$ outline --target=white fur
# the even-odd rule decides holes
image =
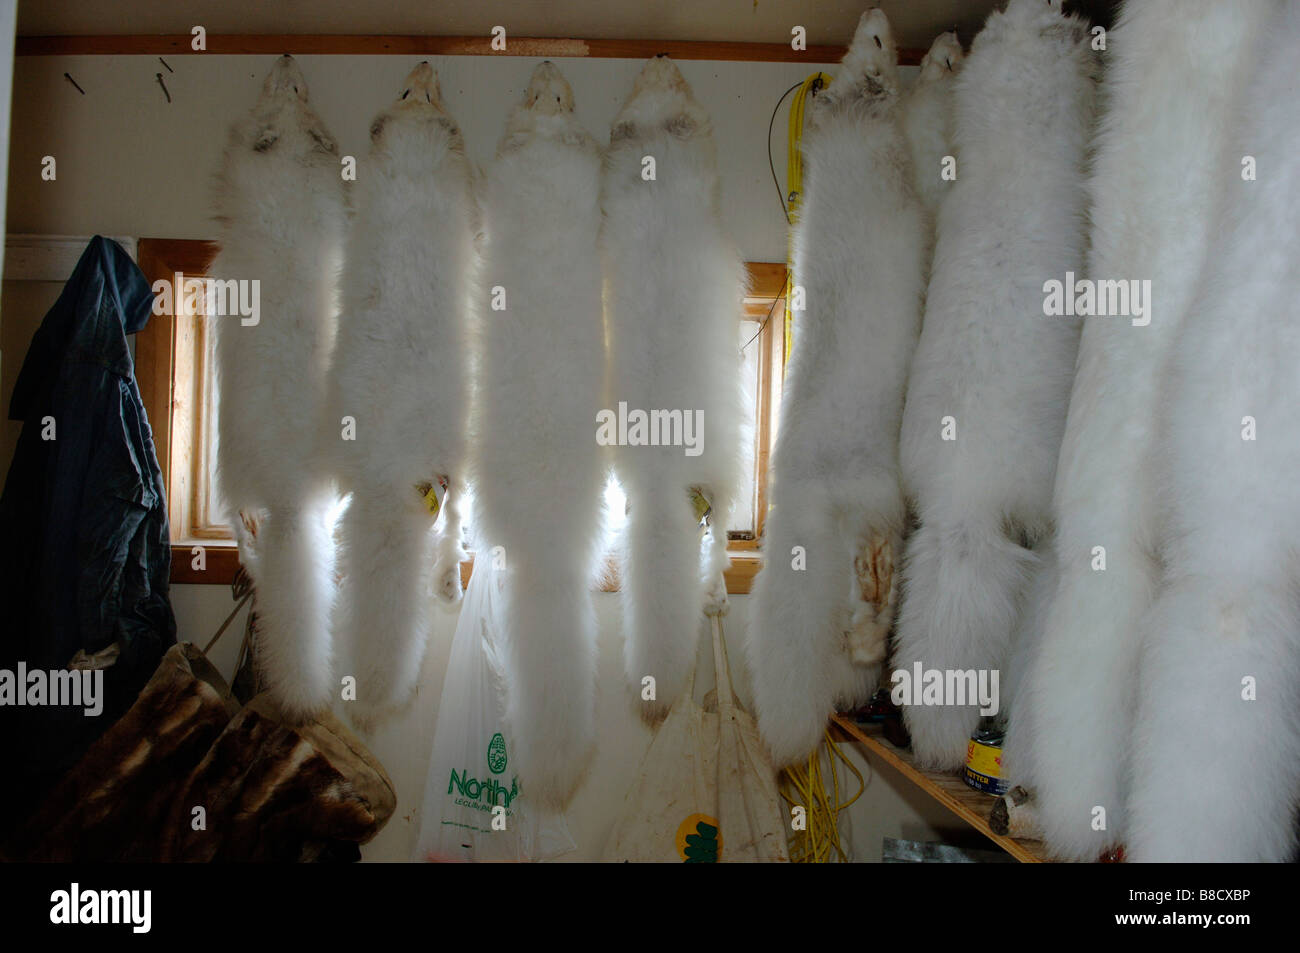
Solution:
[[[348,710],[364,725],[405,702],[416,683],[429,624],[428,611],[434,593],[451,602],[460,596],[458,497],[461,485],[466,421],[466,307],[472,286],[473,244],[470,175],[460,131],[441,105],[436,74],[422,63],[406,78],[401,96],[373,120],[371,153],[359,166],[344,282],[344,307],[326,422],[325,452],[352,501],[341,521],[341,580],[333,627],[343,653],[342,673],[357,677],[357,697]],[[416,487],[440,476],[451,478],[436,540],[434,522]],[[343,416],[355,417],[355,440],[341,440]]]
[[[494,546],[502,546],[508,572],[504,589],[505,635],[509,653],[507,718],[517,747],[520,775],[530,800],[562,807],[581,779],[595,736],[596,625],[591,590],[600,558],[602,495],[606,473],[594,431],[605,379],[600,266],[598,254],[600,147],[575,119],[570,85],[551,63],[539,64],[521,102],[515,109],[482,188],[484,285],[506,288],[507,310],[482,309],[474,481],[477,547],[486,563]]]
[[[954,155],[953,81],[963,61],[963,52],[956,34],[948,31],[938,36],[921,62],[919,74],[903,99],[902,118],[903,130],[911,151],[916,191],[928,216],[934,217],[942,199],[954,183],[942,177],[942,168],[945,157]]]
[[[705,607],[719,612],[726,602],[720,576],[727,565],[725,519],[731,509],[740,468],[739,431],[741,393],[738,330],[745,279],[739,253],[722,232],[719,210],[719,181],[711,123],[674,64],[667,57],[649,60],[613,124],[601,184],[610,377],[607,408],[626,400],[629,409],[703,411],[703,454],[689,457],[677,446],[618,446],[614,464],[630,503],[621,586],[625,608],[626,672],[644,717],[661,717],[682,690],[694,660]],[[701,567],[699,527],[689,496],[693,485],[704,488],[713,505],[714,522],[708,556]],[[657,700],[641,703],[639,691],[644,676],[656,678]],[[651,182],[642,178],[643,156],[656,158],[656,178]]]
[[[1293,422],[1300,403],[1300,325],[1294,313],[1300,297],[1300,164],[1300,86],[1295,73],[1300,51],[1300,7],[1290,3],[1267,26],[1263,43],[1242,48],[1257,75],[1237,110],[1241,120],[1224,130],[1223,159],[1212,187],[1228,207],[1212,224],[1208,266],[1171,350],[1171,375],[1162,390],[1157,466],[1162,494],[1159,527],[1165,561],[1165,588],[1144,621],[1127,842],[1131,861],[1286,862],[1296,851],[1296,813],[1300,805],[1300,503],[1300,441]],[[1258,182],[1243,181],[1241,159],[1246,154],[1258,161]],[[1256,420],[1256,440],[1242,439],[1245,416]],[[1242,699],[1247,676],[1257,681],[1255,700]]]
[[[1160,573],[1153,519],[1154,410],[1165,353],[1176,338],[1204,262],[1214,202],[1222,189],[1215,145],[1237,106],[1244,66],[1251,63],[1249,37],[1260,28],[1267,1],[1147,0],[1126,5],[1108,40],[1107,113],[1091,179],[1091,278],[1151,280],[1154,298],[1150,325],[1134,326],[1126,317],[1095,317],[1085,323],[1053,500],[1057,531],[1057,585],[1011,727],[1007,762],[1017,780],[1033,786],[1048,846],[1063,859],[1092,859],[1124,838],[1128,739],[1134,726],[1139,620],[1154,596]],[[1092,569],[1095,546],[1105,546],[1106,571]],[[1106,808],[1106,829],[1093,830],[1095,807]]]
[[[220,487],[240,546],[241,559],[256,583],[259,626],[258,657],[268,687],[289,717],[306,717],[328,705],[332,691],[328,621],[333,549],[325,521],[335,495],[314,459],[317,419],[337,318],[337,276],[345,219],[345,198],[335,142],[308,105],[306,84],[293,58],[284,56],[271,68],[255,108],[231,129],[218,180],[217,216],[221,226],[221,250],[210,271],[212,277],[260,282],[260,322],[245,327],[238,316],[212,318],[220,398],[218,470]]]
[[[892,580],[892,561],[900,556],[906,513],[898,470],[898,438],[906,371],[920,325],[925,224],[913,187],[911,160],[899,123],[897,65],[893,39],[885,15],[877,10],[862,16],[851,48],[831,85],[814,98],[804,152],[806,185],[794,242],[794,281],[806,290],[806,309],[795,314],[793,345],[772,472],[772,509],[765,528],[765,566],[756,581],[748,650],[760,729],[779,765],[796,762],[816,747],[834,707],[864,702],[875,686],[894,610],[889,590],[868,601],[854,564],[868,561],[871,546],[883,551],[883,577]],[[806,552],[806,570],[794,568],[795,546]]]
[[[1082,23],[1041,0],[1012,0],[1005,12],[992,13],[955,82],[958,177],[941,208],[924,324],[909,380],[900,447],[904,477],[921,523],[909,541],[895,660],[899,668],[1005,670],[1028,579],[1038,559],[1032,550],[1050,529],[1050,498],[1078,338],[1077,319],[1043,315],[1044,281],[1083,270],[1084,161],[1091,122],[1095,66]],[[913,705],[904,710],[915,754],[924,764],[951,769],[963,763],[970,733],[979,722],[978,705]],[[943,440],[943,418],[955,418],[956,440]]]

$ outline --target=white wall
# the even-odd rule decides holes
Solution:
[[[7,231],[11,233],[118,234],[163,238],[213,238],[208,193],[229,122],[252,103],[272,57],[236,56],[175,56],[167,60],[176,73],[168,73],[154,56],[81,56],[77,57],[20,57],[15,72]],[[785,225],[768,168],[766,141],[770,112],[783,91],[819,66],[815,65],[682,62],[682,71],[714,118],[723,178],[723,216],[747,260],[783,261],[786,254]],[[600,632],[599,744],[594,763],[567,816],[578,848],[567,860],[597,859],[651,736],[623,701],[619,596],[601,593],[597,598]],[[393,821],[363,853],[368,860],[406,860],[417,835],[422,791],[455,615],[443,609],[431,633],[419,695],[406,713],[368,740],[398,786],[399,806]],[[318,111],[337,137],[343,154],[365,155],[371,115],[396,94],[415,57],[300,57]],[[435,58],[445,100],[463,128],[471,156],[488,162],[508,112],[537,61],[511,57]],[[890,773],[873,774],[864,767],[870,787],[850,813],[856,859],[879,859],[881,836],[930,837],[932,824],[951,825],[951,817]],[[579,117],[601,138],[641,65],[638,61],[564,59],[557,62],[575,89]],[[217,586],[175,586],[172,593],[182,639],[204,644],[232,606],[228,589]],[[726,620],[735,676],[747,694],[740,645],[750,606],[740,595]],[[212,655],[228,676],[242,631],[240,618]],[[772,135],[775,163],[784,188],[786,114],[783,107]],[[45,154],[58,160],[58,180],[44,183],[38,173]],[[6,342],[5,369],[16,371],[24,355]],[[711,657],[704,651],[699,692],[710,686]],[[173,101],[168,105],[154,75],[161,70]],[[66,70],[87,93],[82,97],[62,75]]]
[[[210,186],[229,123],[253,103],[272,57],[187,55],[168,58],[171,74],[152,56],[19,57],[16,63],[8,231],[131,234],[143,237],[211,238]],[[768,168],[765,141],[771,111],[782,92],[818,66],[684,61],[680,68],[714,118],[720,162],[725,170],[722,201],[727,226],[750,260],[783,261],[786,255],[784,225]],[[298,58],[309,83],[313,103],[338,140],[342,153],[363,156],[369,147],[368,126],[375,112],[400,92],[402,80],[417,59],[399,56],[305,56]],[[491,159],[510,106],[516,101],[537,61],[526,57],[434,57],[445,101],[463,129],[470,154],[482,163]],[[609,124],[641,65],[638,60],[564,59],[557,61],[575,89],[578,116],[597,137],[607,137]],[[773,134],[778,172],[784,180],[784,111]],[[43,155],[57,157],[58,181],[42,183],[39,164]],[[173,101],[169,106],[154,76],[161,71]],[[87,93],[82,97],[62,75],[66,70]]]

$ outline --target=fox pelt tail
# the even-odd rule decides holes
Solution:
[[[911,673],[918,662],[924,671],[968,670],[998,672],[1008,657],[1023,598],[1037,559],[1034,553],[1009,539],[996,522],[966,519],[947,524],[935,520],[921,526],[908,541],[902,604],[897,632],[896,668]],[[960,768],[965,760],[967,742],[980,717],[979,704],[956,705],[947,697],[938,705],[918,704],[921,685],[912,685],[912,703],[904,707],[904,716],[918,761],[944,771]]]
[[[510,675],[506,715],[516,747],[518,769],[529,801],[551,809],[562,809],[579,785],[594,749],[597,636],[590,574],[577,558],[556,558],[537,560],[512,559],[503,590],[503,610]]]
[[[777,767],[800,762],[819,744],[829,717],[840,704],[853,704],[869,696],[878,677],[878,666],[852,662],[847,641],[852,603],[848,596],[854,584],[855,540],[824,488],[806,484],[789,484],[781,490],[783,497],[799,505],[773,508],[765,527],[764,568],[755,582],[748,648],[759,727]]]
[[[256,522],[255,539],[241,538],[241,559],[257,590],[254,604],[259,632],[273,633],[272,637],[258,636],[255,653],[259,672],[286,716],[295,721],[308,718],[328,707],[333,697],[332,661],[329,608],[333,598],[334,543],[330,515],[336,497],[322,489],[293,504],[273,505]]]
[[[1135,862],[1287,862],[1296,859],[1296,816],[1300,805],[1300,644],[1300,603],[1292,580],[1233,574],[1220,568],[1202,575],[1188,575],[1163,593],[1143,622],[1150,635],[1141,666],[1143,693],[1137,704],[1128,842],[1128,858]]]
[[[1033,752],[1025,741],[1034,733],[1033,723],[1034,711],[1027,699],[1033,689],[1029,673],[1035,668],[1041,648],[1041,635],[1059,581],[1059,568],[1056,550],[1057,540],[1053,534],[1039,542],[1033,552],[1039,558],[1026,589],[1026,594],[1012,643],[1009,667],[1000,680],[1001,715],[1007,715],[1007,733],[1003,751],[1003,777],[1014,779],[1016,784],[1033,790],[1036,776],[1033,763]]]
[[[407,702],[418,680],[433,598],[434,536],[433,523],[423,501],[412,486],[380,487],[362,483],[353,492],[352,501],[342,519],[340,538],[341,577],[333,627],[341,642],[339,652],[353,670],[340,673],[355,678],[356,699],[348,706],[354,722],[367,730]]]
[[[672,702],[681,694],[695,662],[704,615],[705,587],[701,571],[701,534],[699,520],[688,489],[670,480],[644,479],[645,473],[628,491],[629,509],[624,541],[625,553],[622,585],[625,616],[625,668],[629,685],[643,687],[638,710],[651,724],[665,716]],[[646,677],[653,677],[655,699],[645,699]]]

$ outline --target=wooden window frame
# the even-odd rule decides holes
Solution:
[[[755,525],[753,533],[743,537],[730,534],[728,549],[734,552],[757,552],[761,543],[768,506],[768,475],[778,416],[784,367],[784,318],[786,266],[780,263],[751,262],[746,264],[749,281],[749,291],[744,302],[746,320],[760,324],[753,341],[748,347],[759,347],[755,431],[756,498],[754,503]]]
[[[172,545],[171,582],[177,583],[231,584],[239,567],[237,548],[224,534],[214,532],[206,522],[196,523],[196,516],[204,512],[190,452],[202,427],[202,320],[194,317],[154,314],[136,337],[136,377],[151,428],[167,494],[168,514]],[[141,238],[137,244],[137,262],[151,286],[161,280],[171,284],[177,272],[189,277],[205,277],[219,246],[213,241]],[[203,547],[203,570],[195,569],[195,546]],[[187,466],[172,465],[178,453],[183,453]]]
[[[136,336],[136,377],[151,427],[167,493],[172,546],[171,581],[178,584],[231,584],[239,567],[238,550],[220,521],[205,511],[206,489],[196,470],[193,447],[207,448],[199,436],[203,431],[203,371],[204,329],[201,317],[156,313]],[[744,302],[746,322],[759,324],[750,347],[759,347],[755,429],[755,532],[728,535],[732,564],[726,575],[728,593],[748,593],[759,566],[759,549],[768,506],[768,474],[784,370],[784,300],[787,268],[782,263],[747,263],[749,290]],[[172,283],[176,273],[195,278],[205,277],[219,246],[213,241],[141,238],[137,246],[137,261],[151,286],[158,281]],[[467,585],[473,562],[472,557],[462,564],[462,579]],[[202,547],[202,569],[195,569],[197,547]],[[199,460],[197,465],[210,471],[214,461]],[[617,590],[615,571],[605,589]]]

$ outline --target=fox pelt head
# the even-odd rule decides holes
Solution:
[[[964,56],[957,33],[950,31],[938,35],[921,61],[918,82],[927,82],[958,71]]]
[[[250,114],[232,129],[233,145],[243,146],[260,153],[289,149],[298,154],[316,150],[330,156],[338,156],[337,143],[309,104],[307,84],[297,63],[288,53],[277,60],[265,79],[258,100]]]
[[[690,87],[674,62],[664,54],[648,60],[636,80],[632,91],[617,115],[611,128],[611,144],[624,140],[642,140],[651,138],[659,132],[665,132],[680,140],[712,135],[710,116],[697,102]]]
[[[464,140],[459,126],[447,112],[442,100],[437,72],[425,61],[418,64],[404,79],[401,93],[373,119],[369,130],[372,154],[383,154],[389,161],[398,163],[412,175],[430,168],[435,156],[446,150],[464,155]]]
[[[887,16],[878,7],[862,13],[852,43],[830,85],[815,92],[809,114],[809,123],[815,128],[831,115],[848,110],[892,108],[897,102],[900,88],[895,41]]]
[[[521,100],[512,111],[498,149],[498,156],[513,151],[535,137],[554,139],[569,145],[597,149],[597,142],[579,123],[574,113],[575,103],[572,88],[560,70],[551,61],[544,61],[535,68]]]

